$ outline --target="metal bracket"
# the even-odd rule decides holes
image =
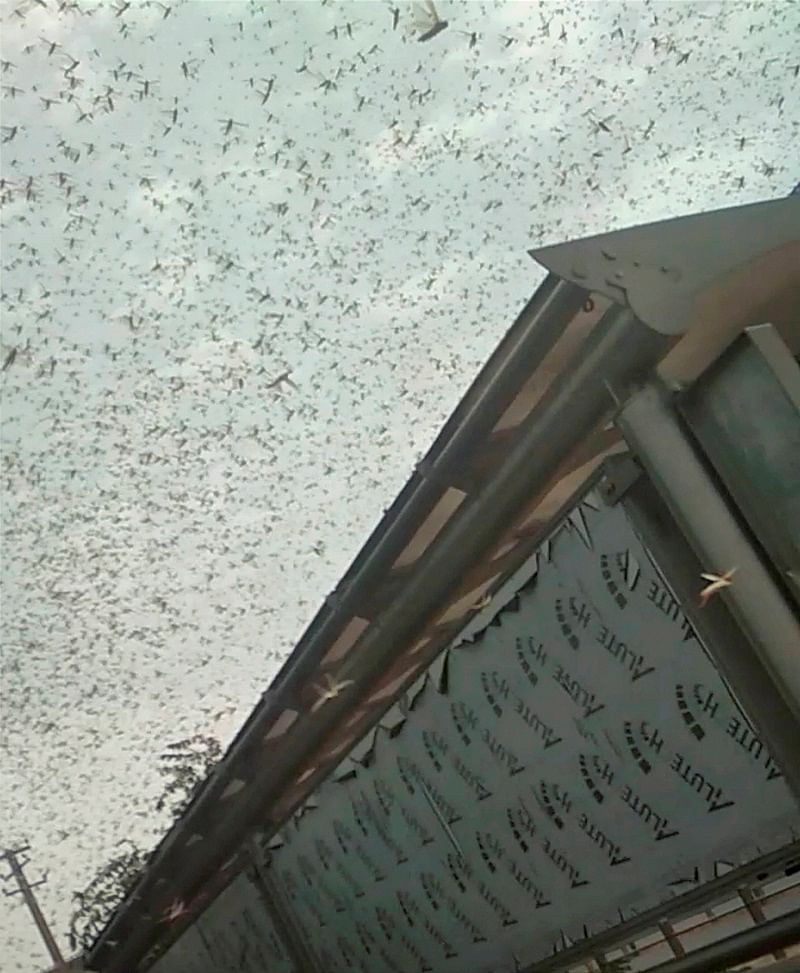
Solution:
[[[602,465],[602,474],[598,488],[600,494],[607,506],[612,506],[619,502],[626,493],[637,481],[643,473],[641,466],[631,455],[619,455],[607,458]]]

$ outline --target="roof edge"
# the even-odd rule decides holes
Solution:
[[[787,244],[800,241],[800,196],[792,196],[675,218],[530,250],[529,255],[550,272],[590,290],[601,293],[617,303],[630,307],[641,321],[662,334],[675,335],[684,333],[691,321],[697,300],[701,295],[740,268]]]

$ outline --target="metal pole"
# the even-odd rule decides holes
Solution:
[[[632,447],[708,572],[720,575],[735,569],[730,581],[719,593],[744,631],[794,716],[800,722],[800,624],[695,450],[671,405],[669,392],[661,383],[651,382],[626,402],[617,419],[617,424]],[[766,697],[761,705],[768,707],[774,701]],[[703,580],[698,578],[698,594],[703,585]]]
[[[800,941],[800,910],[796,910],[781,917],[745,930],[732,936],[699,949],[680,959],[675,959],[651,968],[647,973],[714,973],[796,944]]]
[[[67,966],[58,946],[38,905],[31,886],[28,882],[23,869],[17,858],[17,854],[25,852],[27,848],[13,850],[7,849],[1,857],[5,858],[9,863],[11,870],[11,876],[16,880],[18,887],[18,892],[21,893],[39,931],[54,964],[54,970],[60,973],[67,973]],[[13,891],[4,893],[9,896],[18,893]]]

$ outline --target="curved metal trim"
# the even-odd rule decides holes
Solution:
[[[739,269],[786,245],[800,242],[800,196],[785,198],[666,220],[529,251],[530,255],[552,273],[631,308],[644,323],[663,334],[673,335],[682,334],[691,326],[707,292],[724,281],[727,288]],[[746,293],[755,278],[754,273],[746,273],[746,281],[735,289]],[[749,324],[762,322],[743,321],[737,330]]]

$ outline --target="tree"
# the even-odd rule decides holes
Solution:
[[[144,851],[127,838],[118,844],[127,844],[127,850],[117,855],[104,865],[82,891],[73,893],[74,908],[70,921],[68,936],[72,950],[88,950],[108,923],[114,911],[135,885],[151,854]],[[159,773],[167,779],[163,792],[155,804],[155,811],[168,810],[173,821],[181,815],[202,783],[221,757],[221,745],[214,737],[198,735],[169,744],[160,756]]]
[[[168,779],[164,791],[156,804],[156,810],[161,811],[168,808],[174,819],[178,818],[186,808],[199,787],[207,777],[221,757],[221,746],[215,738],[198,734],[189,738],[170,744],[160,758],[159,773]]]
[[[129,849],[114,857],[102,868],[82,891],[73,893],[74,910],[70,919],[68,935],[71,949],[84,951],[89,949],[108,922],[117,906],[133,887],[149,856],[127,838],[117,844],[127,844]]]

